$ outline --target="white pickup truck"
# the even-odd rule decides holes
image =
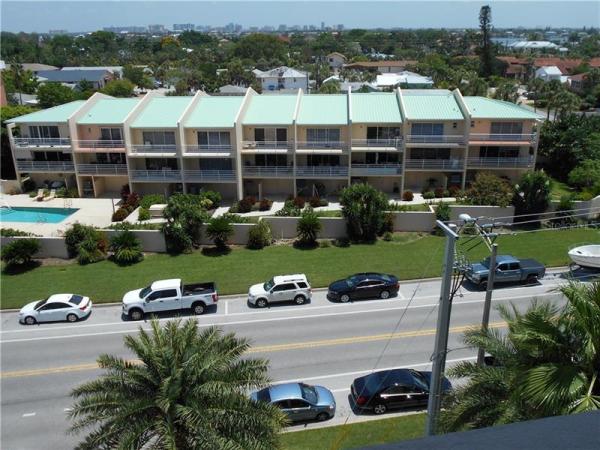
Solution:
[[[203,314],[209,305],[215,305],[219,299],[214,283],[183,284],[181,278],[156,281],[144,288],[131,291],[124,295],[122,308],[123,314],[131,320],[142,320],[147,313],[154,313],[166,311],[188,310],[197,315]]]

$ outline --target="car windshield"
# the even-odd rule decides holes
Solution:
[[[489,258],[485,258],[481,263],[484,267],[489,268],[490,258],[488,257]]]
[[[275,284],[273,279],[272,279],[267,282],[263,284],[263,287],[265,291],[269,291],[273,288],[274,284]]]
[[[259,401],[270,402],[271,400],[269,390],[268,388],[265,388],[257,392],[257,400]]]
[[[147,286],[140,291],[139,295],[140,299],[144,299],[151,291],[151,286]]]
[[[69,300],[70,303],[72,304],[79,305],[83,299],[83,297],[79,295],[72,295],[72,296]]]
[[[301,389],[302,393],[302,397],[310,403],[315,404],[317,403],[318,397],[318,396],[314,387],[308,385],[302,384],[300,384]]]
[[[411,370],[412,375],[416,385],[424,390],[428,391],[429,390],[429,386],[427,381],[425,377],[419,372],[415,370]]]
[[[36,310],[42,306],[46,304],[49,298],[49,297],[45,299],[40,301],[35,305],[34,309]]]
[[[346,279],[346,282],[348,286],[352,288],[352,287],[356,286],[361,279],[361,277],[359,276],[353,275]]]

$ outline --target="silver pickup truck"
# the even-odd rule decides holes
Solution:
[[[147,313],[152,313],[181,310],[188,310],[197,315],[203,314],[208,306],[217,304],[218,296],[214,283],[183,284],[181,278],[156,281],[144,288],[131,291],[124,294],[122,308],[123,314],[131,320],[142,320]]]
[[[518,259],[510,255],[501,255],[496,257],[496,269],[494,279],[494,284],[507,283],[517,283],[521,282],[531,284],[544,277],[546,269],[544,265],[537,261],[532,259]],[[471,264],[465,272],[465,277],[470,281],[483,289],[486,289],[489,275],[489,266],[490,260],[487,258],[479,263]]]

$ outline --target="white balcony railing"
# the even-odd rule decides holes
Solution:
[[[461,158],[462,159],[406,159],[405,164],[406,169],[428,170],[432,169],[453,170],[463,170],[465,160]]]
[[[348,176],[349,167],[343,166],[298,166],[296,169],[296,175],[300,177],[313,177],[317,176],[322,177]]]
[[[368,176],[391,175],[402,175],[402,164],[351,164],[351,174],[354,176]]]
[[[522,142],[531,143],[535,142],[536,138],[536,133],[526,134],[485,134],[471,133],[469,139],[474,142],[480,141],[483,142]]]
[[[164,169],[160,170],[131,170],[131,178],[135,181],[152,181],[175,182],[181,182],[181,173],[179,170],[169,169]]]
[[[21,161],[17,160],[17,169],[21,172],[70,172],[74,171],[74,165],[72,161]]]
[[[394,148],[399,149],[402,145],[402,139],[403,138],[399,137],[394,139],[352,139],[352,147],[367,148],[372,148],[376,149],[383,148]]]
[[[77,169],[78,173],[82,174],[101,175],[127,175],[127,164],[78,164]]]
[[[502,168],[527,168],[533,166],[533,158],[504,157],[485,157],[483,158],[471,157],[467,159],[467,166],[470,167]]]
[[[13,139],[16,147],[24,147],[28,148],[37,147],[71,147],[71,138],[38,138],[22,137],[18,137]]]
[[[293,168],[290,166],[247,166],[243,168],[243,172],[244,176],[271,177],[289,177],[293,175]]]
[[[297,142],[297,149],[312,149],[316,150],[325,149],[340,149],[342,150],[346,148],[346,143],[343,141],[301,141]]]
[[[407,142],[413,144],[461,144],[465,142],[465,137],[462,135],[407,135]]]
[[[173,144],[168,145],[156,144],[145,144],[141,145],[131,145],[131,154],[142,154],[171,153],[176,153],[177,149],[177,146]]]
[[[196,145],[185,145],[185,153],[189,154],[202,153],[228,153],[232,151],[232,146],[229,144],[200,144]]]
[[[235,172],[232,170],[184,170],[184,176],[186,181],[209,182],[236,182]]]
[[[123,140],[81,140],[75,141],[78,148],[77,152],[93,152],[99,149],[101,150],[112,149],[120,149],[124,150],[125,145]]]
[[[242,150],[253,151],[258,151],[265,150],[263,151],[272,150],[287,150],[291,148],[293,144],[291,141],[284,140],[286,141],[242,141]]]

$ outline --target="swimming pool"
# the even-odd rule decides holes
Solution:
[[[56,208],[34,207],[2,207],[0,210],[0,220],[3,222],[39,223],[59,223],[69,216],[76,212],[79,209],[73,208]]]

